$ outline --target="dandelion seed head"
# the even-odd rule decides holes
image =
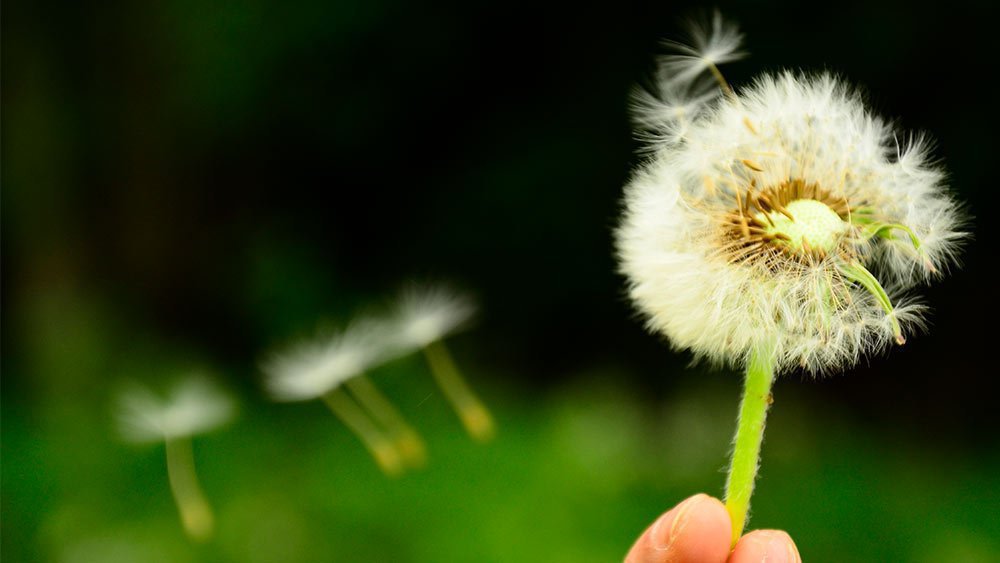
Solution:
[[[674,142],[657,144],[626,187],[624,216],[615,236],[621,271],[627,276],[630,296],[653,330],[664,333],[674,346],[715,362],[742,364],[754,349],[774,344],[778,370],[801,367],[813,373],[841,369],[902,339],[901,332],[913,332],[922,325],[922,307],[906,295],[916,285],[943,274],[956,259],[962,224],[961,210],[945,191],[943,171],[931,161],[925,136],[901,145],[886,122],[871,114],[854,91],[832,75],[813,76],[787,73],[763,76],[733,96],[718,97],[701,106],[681,134],[666,120],[661,126],[662,136],[677,136]],[[888,316],[884,306],[844,264],[860,265],[885,282],[896,307]]]
[[[120,393],[117,400],[117,421],[120,434],[126,441],[139,443],[159,441],[204,433],[214,429],[230,421],[236,415],[236,403],[233,397],[206,377],[199,375],[192,375],[178,382],[164,395],[158,395],[151,390],[136,383],[128,384]]]

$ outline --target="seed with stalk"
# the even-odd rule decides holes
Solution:
[[[943,187],[944,174],[931,160],[927,139],[917,136],[902,144],[890,126],[866,109],[858,95],[837,77],[786,72],[760,76],[745,88],[733,89],[723,77],[717,64],[738,58],[741,34],[716,14],[709,25],[695,28],[693,45],[670,44],[678,52],[666,58],[655,90],[636,94],[636,124],[649,156],[626,187],[624,216],[616,234],[621,271],[628,277],[630,296],[653,330],[665,334],[676,349],[690,350],[698,357],[744,369],[746,377],[726,492],[726,504],[732,517],[734,543],[743,533],[756,472],[774,375],[798,369],[811,373],[842,371],[864,356],[905,342],[906,335],[922,327],[923,307],[905,292],[942,275],[956,260],[963,221],[960,208]]]
[[[215,429],[231,420],[236,412],[236,403],[232,397],[204,376],[193,375],[179,381],[164,397],[137,383],[129,384],[119,393],[116,412],[119,432],[124,440],[135,443],[164,442],[169,482],[184,530],[193,540],[204,541],[211,537],[214,529],[214,515],[199,483],[195,469],[192,447],[192,437]]]
[[[384,361],[386,348],[373,324],[367,321],[360,321],[352,324],[342,332],[299,343],[291,348],[275,354],[263,364],[266,386],[273,399],[281,401],[301,401],[319,399],[356,435],[375,460],[382,471],[393,476],[401,474],[405,466],[420,467],[426,462],[426,449],[420,436],[364,373]]]
[[[443,340],[448,336],[467,326],[476,312],[475,302],[468,296],[441,285],[418,285],[414,284],[403,289],[399,295],[393,315],[387,324],[387,334],[396,355],[403,355],[422,350],[436,383],[457,414],[468,434],[475,439],[484,442],[492,439],[496,431],[492,416],[481,400],[476,395],[460,372]]]

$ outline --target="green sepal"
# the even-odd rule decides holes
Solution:
[[[875,210],[870,207],[859,207],[852,210],[850,213],[849,219],[852,224],[861,225],[867,225],[876,222],[875,217]]]
[[[921,242],[919,238],[910,228],[905,225],[897,223],[889,223],[874,221],[863,228],[862,231],[865,241],[876,236],[886,239],[893,239],[892,230],[902,230],[908,235],[914,248],[919,251],[921,247]]]
[[[894,335],[897,343],[901,345],[905,343],[905,339],[902,334],[901,328],[892,303],[885,290],[875,276],[856,260],[849,263],[839,263],[838,268],[841,274],[848,280],[858,284],[874,296],[891,320]]]

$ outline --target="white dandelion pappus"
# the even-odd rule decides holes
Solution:
[[[442,285],[422,285],[412,284],[402,290],[395,306],[394,314],[384,327],[393,349],[393,356],[402,356],[421,349],[432,374],[443,393],[458,415],[467,432],[475,439],[486,442],[495,435],[495,424],[489,411],[464,379],[443,341],[446,337],[467,326],[476,313],[477,306],[471,297]]]
[[[654,152],[662,146],[678,143],[683,139],[690,124],[717,98],[725,92],[731,93],[731,89],[718,69],[718,65],[743,58],[746,54],[740,50],[742,35],[734,23],[723,20],[719,12],[715,12],[709,22],[693,20],[688,25],[691,44],[665,40],[663,45],[673,52],[660,57],[656,84],[653,90],[640,87],[634,88],[631,98],[632,119],[635,126],[637,139],[645,143],[645,152]],[[709,70],[715,79],[709,79],[703,74]],[[722,83],[721,90],[716,82]]]
[[[676,144],[683,139],[691,122],[696,120],[708,103],[723,95],[715,82],[697,81],[690,85],[669,84],[661,84],[658,92],[651,92],[648,88],[638,87],[633,89],[630,105],[632,120],[636,128],[636,138],[644,143],[644,152],[655,153],[661,146]]]
[[[232,396],[204,376],[196,375],[181,380],[164,396],[159,396],[147,388],[135,383],[130,384],[119,393],[117,404],[117,418],[120,434],[127,442],[148,443],[197,435],[214,429],[230,421],[236,415],[236,403]]]
[[[741,50],[743,35],[734,23],[723,19],[720,12],[716,11],[709,22],[694,20],[688,23],[689,39],[688,43],[667,40],[662,43],[665,47],[674,52],[659,58],[658,80],[665,85],[689,84],[707,70],[716,75],[718,65],[745,58],[746,53]]]
[[[349,379],[362,375],[366,371],[383,360],[386,351],[384,342],[380,340],[380,333],[371,322],[355,322],[342,331],[329,336],[320,337],[297,344],[288,350],[277,353],[263,363],[262,370],[265,375],[265,385],[272,398],[279,401],[302,401],[318,398],[338,387]]]
[[[391,329],[394,335],[392,339],[400,354],[423,348],[434,342],[441,340],[466,326],[475,315],[477,308],[475,302],[471,297],[441,285],[410,285],[402,290],[395,307]]]
[[[185,532],[194,540],[205,541],[212,535],[215,521],[213,511],[200,486],[195,469],[191,437],[219,427],[233,418],[236,410],[235,399],[203,375],[191,375],[175,384],[165,396],[158,396],[148,389],[134,382],[122,390],[118,398],[117,413],[120,433],[125,440],[140,443],[161,441],[165,444],[167,469],[170,486]]]
[[[365,316],[354,321],[343,331],[301,342],[287,350],[276,353],[262,364],[265,386],[273,399],[280,401],[301,401],[321,399],[328,407],[358,438],[387,476],[402,474],[404,463],[416,466],[423,465],[426,455],[422,440],[391,403],[365,375],[367,371],[388,359],[390,350],[382,324]]]

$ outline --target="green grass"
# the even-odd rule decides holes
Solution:
[[[52,399],[31,407],[7,406],[4,413],[3,552],[7,561],[372,561],[619,561],[636,535],[659,513],[693,492],[720,493],[738,394],[738,378],[720,373],[691,383],[671,396],[640,398],[629,390],[621,373],[590,377],[537,396],[523,390],[478,384],[497,416],[500,432],[494,443],[483,446],[468,439],[418,361],[405,361],[376,374],[376,378],[428,440],[429,466],[398,479],[383,478],[354,437],[319,403],[273,405],[248,396],[238,423],[195,441],[195,456],[203,485],[219,516],[216,537],[205,545],[192,544],[183,536],[168,490],[162,447],[129,447],[115,442],[105,407]],[[928,451],[919,444],[852,425],[846,415],[830,405],[805,404],[794,388],[802,383],[781,381],[765,440],[761,478],[753,501],[750,528],[779,527],[793,534],[806,561],[985,561],[1000,548],[1000,525],[994,515],[1000,499],[1000,477],[990,469],[998,460],[961,452]]]

